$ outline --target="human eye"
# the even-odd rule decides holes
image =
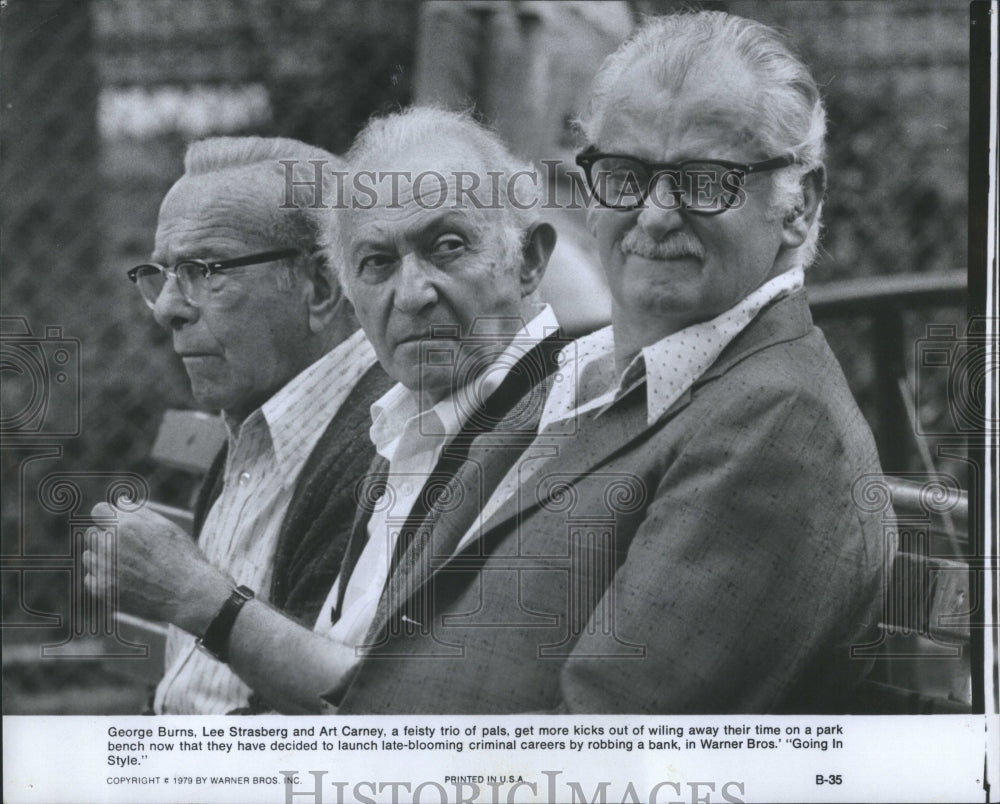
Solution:
[[[614,206],[635,206],[641,203],[649,179],[647,167],[641,161],[620,157],[612,157],[599,160],[595,167],[597,181],[600,195],[606,199]]]
[[[693,161],[684,164],[682,178],[680,183],[685,195],[686,207],[698,210],[714,210],[722,206],[728,206],[729,195],[742,183],[742,173],[726,165],[707,161]]]
[[[207,290],[215,291],[225,282],[224,272],[216,272],[207,270],[205,262],[198,260],[180,260],[174,267],[173,271],[183,292],[191,297],[196,297]]]
[[[468,244],[465,238],[455,232],[447,232],[436,237],[430,247],[430,259],[437,264],[447,263],[463,255],[468,250]]]
[[[361,280],[368,284],[377,284],[386,280],[393,272],[396,262],[396,258],[388,254],[374,253],[363,257],[358,264],[358,274]]]

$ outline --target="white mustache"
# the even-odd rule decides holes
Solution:
[[[693,257],[701,260],[704,256],[704,251],[700,243],[687,233],[679,232],[662,241],[653,240],[637,226],[631,229],[622,240],[621,247],[622,251],[627,254],[631,253],[649,259],[675,259],[685,257]]]

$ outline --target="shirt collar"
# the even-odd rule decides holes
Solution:
[[[304,460],[343,401],[343,394],[330,394],[329,390],[342,384],[346,365],[363,363],[366,369],[376,361],[375,353],[362,330],[358,330],[294,377],[259,408],[250,414],[239,427],[234,427],[230,421],[226,421],[232,443],[248,427],[261,427],[267,432],[277,462],[282,471],[297,471],[298,466],[293,464]]]
[[[647,386],[647,417],[649,425],[659,419],[676,401],[718,358],[727,345],[740,334],[767,304],[802,287],[804,283],[804,270],[800,267],[796,267],[769,280],[730,309],[711,320],[690,326],[644,348],[624,373],[616,390],[616,399],[628,392],[644,370]]]
[[[802,287],[804,283],[804,270],[798,266],[769,280],[733,307],[711,320],[682,329],[641,350],[620,376],[615,373],[613,327],[609,326],[590,334],[567,346],[563,353],[575,370],[560,372],[554,383],[541,417],[539,429],[553,428],[596,408],[598,416],[640,383],[647,385],[647,424],[653,424],[708,370],[725,348],[754,318],[767,304]]]
[[[560,329],[551,305],[545,304],[537,315],[520,327],[505,350],[475,382],[476,387],[464,386],[453,394],[437,402],[432,408],[421,410],[417,394],[399,383],[371,405],[372,426],[370,431],[371,439],[377,450],[384,457],[392,453],[392,444],[400,437],[410,420],[420,418],[420,433],[449,439],[458,434],[477,400],[485,400],[497,389],[517,362],[541,341]]]

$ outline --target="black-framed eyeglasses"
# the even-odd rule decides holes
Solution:
[[[145,302],[150,308],[154,307],[159,296],[169,277],[175,277],[180,290],[188,304],[197,307],[204,303],[210,288],[209,278],[214,274],[235,268],[262,264],[290,257],[299,253],[299,249],[282,249],[258,253],[236,258],[216,261],[196,259],[186,259],[178,261],[172,268],[155,263],[146,263],[131,268],[127,273],[128,278],[137,286]]]
[[[652,163],[630,155],[599,152],[592,147],[576,156],[576,163],[584,169],[590,190],[602,206],[619,210],[635,210],[648,202],[662,209],[681,209],[701,215],[715,215],[740,205],[745,201],[744,183],[748,175],[780,169],[795,164],[795,157],[787,155],[749,164],[723,160],[687,160],[676,163]]]

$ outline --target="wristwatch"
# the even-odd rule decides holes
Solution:
[[[255,593],[248,587],[242,585],[236,587],[215,616],[203,634],[196,642],[198,648],[223,663],[228,662],[228,646],[229,638],[237,616],[245,603],[255,597]]]

